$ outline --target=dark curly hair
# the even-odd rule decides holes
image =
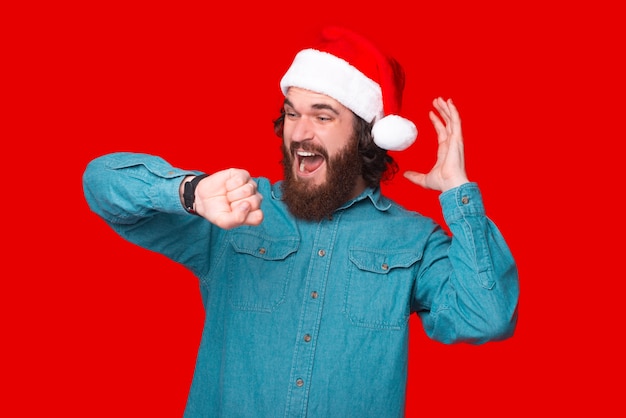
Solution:
[[[358,150],[362,160],[362,175],[368,187],[377,187],[382,182],[391,180],[398,171],[398,166],[393,157],[388,154],[388,151],[379,147],[374,143],[371,131],[373,124],[366,121],[364,119],[353,113],[355,117],[354,120],[354,130],[359,141]],[[273,121],[275,134],[282,139],[285,114],[284,109],[281,109],[279,117]]]

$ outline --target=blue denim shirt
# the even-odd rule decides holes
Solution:
[[[222,230],[200,217],[186,213],[179,199],[179,186],[184,176],[199,173],[175,168],[161,158],[144,154],[116,153],[93,160],[84,172],[84,192],[90,207],[122,237],[145,248],[161,253],[191,270],[199,280],[206,316],[197,362],[185,412],[186,417],[401,417],[404,411],[408,350],[408,316],[418,314],[429,338],[445,343],[463,342],[479,344],[512,336],[517,319],[518,281],[516,265],[497,227],[486,216],[478,187],[473,182],[440,194],[440,201],[451,236],[432,220],[407,210],[382,195],[378,189],[369,189],[337,210],[331,218],[320,222],[300,221],[291,216],[282,201],[280,186],[262,178],[256,179],[263,201],[264,220],[261,225]]]

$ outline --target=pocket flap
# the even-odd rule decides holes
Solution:
[[[297,251],[300,241],[296,238],[279,238],[257,235],[246,233],[240,233],[238,234],[233,234],[231,241],[233,247],[236,252],[248,254],[260,258],[268,260],[279,260],[284,259],[289,255]]]
[[[363,249],[351,249],[349,253],[350,260],[361,270],[382,274],[386,274],[395,268],[405,268],[409,267],[422,258],[422,252],[408,251],[391,252],[383,250]]]

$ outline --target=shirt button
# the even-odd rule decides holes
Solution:
[[[311,340],[311,336],[309,334],[305,334],[303,339],[304,339],[305,342],[310,342]]]
[[[305,384],[304,383],[303,379],[299,378],[296,381],[296,386],[301,387]]]
[[[317,299],[318,297],[318,292],[314,291],[312,291],[311,294],[311,298],[313,299]]]
[[[321,257],[324,257],[326,253],[325,250],[321,249],[318,251],[318,255]]]
[[[464,196],[461,198],[461,202],[464,204],[468,204],[469,202],[469,198],[468,196]]]
[[[262,247],[260,249],[259,247],[258,253],[262,255],[266,253],[266,249]]]
[[[388,270],[388,268],[389,268],[387,263],[383,263],[381,267],[383,271],[384,270]]]

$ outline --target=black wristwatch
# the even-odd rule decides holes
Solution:
[[[194,209],[195,195],[195,190],[198,183],[204,178],[210,176],[207,174],[203,174],[195,177],[190,181],[185,182],[184,186],[183,197],[185,210],[189,213],[193,214],[197,214]]]

